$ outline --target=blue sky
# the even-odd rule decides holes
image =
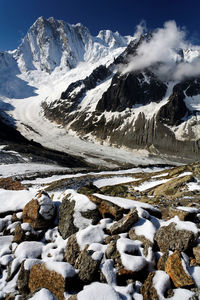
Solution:
[[[47,18],[51,16],[64,20],[69,23],[74,24],[81,22],[84,25],[89,28],[90,32],[95,35],[102,29],[110,29],[114,31],[118,31],[122,34],[133,34],[135,27],[141,20],[145,20],[149,29],[151,30],[157,27],[162,27],[163,23],[168,20],[175,20],[180,27],[185,26],[190,36],[194,42],[200,44],[200,1],[198,0],[139,0],[103,0],[99,1],[91,0],[0,0],[0,50],[11,50],[17,47],[29,28],[39,16],[43,16]]]

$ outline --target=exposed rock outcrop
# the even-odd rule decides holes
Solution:
[[[185,251],[192,247],[195,243],[197,239],[197,234],[194,234],[194,232],[187,230],[176,229],[176,223],[171,222],[169,225],[161,227],[156,233],[154,238],[158,245],[159,249],[163,252],[170,250],[174,251],[175,250],[181,251]]]
[[[41,191],[36,194],[35,198],[28,202],[24,208],[22,216],[23,220],[24,223],[28,223],[35,229],[43,229],[48,228],[48,227],[53,225],[54,220],[56,211],[53,203],[48,194],[44,191]]]

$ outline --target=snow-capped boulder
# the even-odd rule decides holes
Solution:
[[[193,279],[189,274],[186,268],[185,262],[184,261],[181,255],[181,252],[180,252],[176,250],[174,253],[169,256],[165,264],[165,270],[168,275],[169,275],[173,282],[176,287],[184,287],[193,286],[196,284],[195,283]]]
[[[36,195],[31,201],[27,203],[23,210],[22,218],[24,223],[28,223],[35,229],[43,229],[53,225],[54,220],[56,211],[55,207],[47,192],[43,191],[39,191]]]
[[[198,231],[196,226],[194,223],[190,222],[184,222],[179,220],[178,217],[176,217],[166,222],[166,226],[165,227],[163,223],[163,226],[159,228],[155,235],[154,239],[157,243],[160,250],[160,251],[165,252],[169,250],[175,251],[174,250],[184,251],[192,247],[196,242],[198,235],[197,236]]]
[[[69,263],[61,262],[48,262],[44,263],[40,263],[33,266],[30,271],[29,280],[29,288],[32,293],[38,289],[45,288],[52,292],[56,296],[58,300],[63,300],[65,299],[64,295],[65,291],[76,290],[76,286],[77,274],[75,270]]]
[[[138,217],[137,210],[135,209],[133,209],[125,216],[117,222],[112,225],[109,229],[111,235],[123,233],[123,232],[127,232],[131,227],[132,226],[138,221]]]

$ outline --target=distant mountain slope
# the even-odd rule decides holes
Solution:
[[[84,80],[75,82],[68,86],[67,90],[61,94],[60,99],[50,103],[43,102],[43,106],[46,118],[64,125],[86,139],[101,140],[107,143],[118,147],[137,148],[145,148],[156,153],[162,153],[195,159],[200,158],[200,78],[196,77],[180,81],[161,81],[151,68],[124,74],[118,71],[118,66],[126,65],[130,54],[134,55],[140,43],[132,41],[122,55],[120,55],[109,67],[101,66],[101,71],[98,78],[98,68],[95,72],[96,76],[94,86],[87,86],[85,83],[91,80],[94,76],[94,72]],[[99,77],[103,74],[107,74],[107,79]]]
[[[77,136],[84,140],[120,148],[133,149],[145,149],[154,154],[165,154],[184,159],[196,160],[200,158],[200,78],[197,71],[193,74],[190,65],[194,66],[200,55],[199,48],[168,49],[170,56],[169,66],[177,68],[183,65],[190,68],[190,75],[180,77],[166,76],[164,71],[166,66],[159,60],[140,68],[129,68],[130,61],[137,57],[141,50],[141,45],[149,45],[154,37],[153,34],[148,34],[122,37],[118,32],[114,33],[108,30],[102,30],[96,37],[92,36],[87,28],[80,24],[73,25],[51,18],[47,19],[40,17],[31,27],[17,50],[10,52],[4,52],[0,54],[0,108],[12,117],[15,125],[22,134],[28,138],[60,150],[70,149],[70,145],[66,146],[63,132]],[[56,128],[55,131],[48,132],[48,128]],[[162,69],[162,77],[156,70]],[[145,52],[145,58],[149,54]],[[49,127],[49,119],[52,123]]]

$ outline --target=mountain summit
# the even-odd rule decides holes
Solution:
[[[57,67],[67,67],[70,69],[76,67],[79,62],[89,61],[93,62],[108,55],[111,49],[127,46],[132,37],[122,37],[118,32],[114,33],[108,30],[102,30],[95,38],[91,35],[88,29],[81,24],[71,25],[63,21],[56,20],[52,17],[48,19],[41,17],[36,20],[36,21],[31,27],[16,52],[15,57],[19,61],[22,66],[22,70],[32,70],[36,69],[43,70],[50,73]]]

